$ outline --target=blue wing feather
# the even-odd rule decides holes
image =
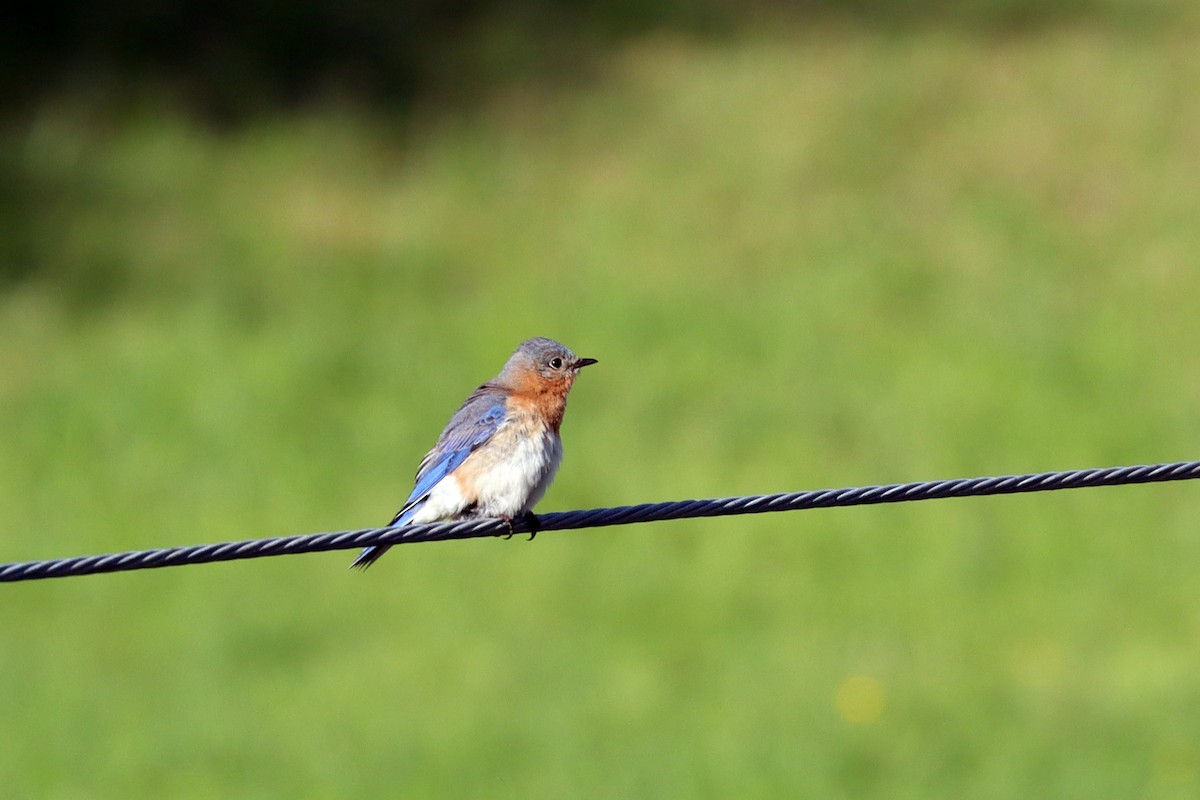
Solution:
[[[507,417],[505,391],[485,383],[466,400],[447,425],[434,448],[423,458],[418,468],[414,489],[387,527],[405,526],[419,510],[437,484],[456,469],[477,449],[489,440]],[[365,569],[386,552],[388,546],[372,546],[364,549],[351,566]]]

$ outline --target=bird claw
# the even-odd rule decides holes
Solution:
[[[531,512],[526,512],[520,519],[523,524],[528,528],[529,538],[527,541],[533,541],[540,529],[540,523],[537,517]],[[516,532],[514,518],[506,517],[502,519],[508,527],[508,534],[500,534],[506,540],[512,539]]]
[[[537,517],[531,512],[526,512],[523,517],[523,521],[529,530],[529,539],[526,541],[533,541],[540,529],[540,522]]]

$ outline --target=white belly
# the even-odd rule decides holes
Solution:
[[[493,451],[475,454],[483,457],[473,486],[477,494],[477,513],[482,516],[516,517],[530,510],[541,500],[559,468],[562,457],[561,437],[547,430],[540,435],[518,437],[514,446],[502,455],[493,457]]]
[[[561,438],[545,426],[513,425],[496,432],[496,440],[472,454],[456,472],[434,486],[422,507],[413,518],[413,522],[421,523],[452,519],[469,511],[478,516],[515,518],[529,511],[544,495],[559,467],[562,457]]]

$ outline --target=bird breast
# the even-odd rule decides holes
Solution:
[[[549,426],[531,415],[514,415],[498,429],[489,443],[472,454],[456,473],[464,496],[474,499],[475,513],[481,516],[515,517],[529,511],[544,495],[561,462],[562,456],[561,438]]]

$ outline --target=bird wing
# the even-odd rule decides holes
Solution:
[[[447,425],[434,448],[427,453],[418,466],[414,489],[388,526],[405,523],[438,483],[460,466],[474,451],[490,440],[508,416],[504,392],[485,383],[466,400]]]
[[[485,383],[469,397],[450,420],[435,446],[420,462],[413,491],[387,527],[405,526],[421,507],[434,487],[467,459],[471,453],[490,440],[508,416],[505,400],[507,394],[502,388]],[[351,565],[352,568],[366,569],[390,549],[390,545],[367,546]]]

